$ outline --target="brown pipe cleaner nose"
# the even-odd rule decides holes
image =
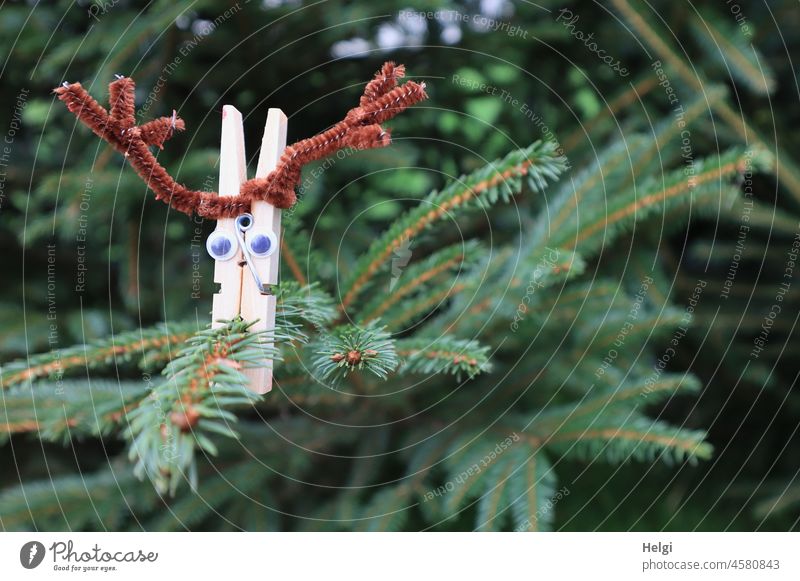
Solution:
[[[324,158],[343,148],[366,149],[390,145],[390,133],[380,125],[426,97],[425,85],[411,81],[399,86],[396,81],[404,76],[404,66],[386,62],[365,89],[358,107],[350,110],[344,119],[322,133],[287,146],[276,167],[268,176],[243,182],[238,196],[221,197],[215,192],[192,190],[174,180],[158,162],[150,149],[150,145],[162,148],[165,141],[186,127],[174,111],[172,117],[162,117],[139,126],[135,125],[134,80],[120,76],[109,85],[110,112],[97,103],[79,83],[66,84],[53,90],[57,96],[78,119],[127,158],[137,173],[155,193],[156,198],[189,215],[195,214],[214,219],[234,217],[249,210],[252,201],[266,201],[278,208],[290,208],[296,201],[295,189],[300,183],[302,167],[307,163]]]

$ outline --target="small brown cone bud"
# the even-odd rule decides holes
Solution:
[[[170,414],[170,421],[180,429],[183,433],[190,431],[192,427],[196,425],[199,419],[200,415],[193,407],[189,407],[175,411]]]

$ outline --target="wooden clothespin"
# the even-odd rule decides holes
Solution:
[[[273,331],[275,326],[276,299],[275,292],[278,281],[281,232],[281,210],[265,201],[254,201],[249,212],[234,218],[221,218],[207,242],[207,249],[215,261],[214,281],[220,284],[220,291],[213,296],[212,316],[213,326],[218,327],[221,320],[229,320],[239,315],[246,321],[256,321],[252,331]],[[225,105],[223,112],[220,158],[219,196],[238,196],[241,186],[246,180],[246,162],[242,116],[234,106]],[[269,109],[255,177],[265,177],[275,168],[286,145],[287,120],[281,109]],[[272,389],[272,361],[267,359],[265,367],[246,369],[246,374],[250,380],[250,389],[258,393],[266,393]]]

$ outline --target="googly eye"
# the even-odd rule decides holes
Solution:
[[[237,253],[238,245],[234,234],[228,231],[220,230],[215,230],[208,238],[206,244],[206,248],[210,256],[216,260],[226,261],[232,258]]]
[[[271,255],[277,247],[277,240],[275,234],[270,231],[258,231],[248,234],[247,243],[248,249],[252,255],[260,257],[266,257]]]

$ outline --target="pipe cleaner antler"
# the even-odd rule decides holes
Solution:
[[[156,194],[156,198],[189,215],[193,213],[214,219],[234,217],[248,211],[252,200],[263,200],[280,209],[290,208],[296,201],[295,187],[300,183],[302,165],[324,158],[345,147],[364,149],[387,146],[390,142],[390,133],[380,125],[410,106],[426,98],[425,85],[409,81],[399,87],[396,81],[404,76],[405,67],[388,61],[367,85],[358,107],[350,110],[344,119],[322,133],[286,147],[276,168],[267,177],[251,179],[243,183],[238,196],[221,197],[215,192],[192,190],[176,182],[158,162],[150,150],[150,146],[163,147],[164,142],[186,126],[173,110],[172,117],[162,117],[139,126],[135,125],[134,91],[136,86],[132,79],[120,76],[109,85],[110,112],[101,106],[79,83],[66,84],[55,89],[57,96],[79,120],[126,157],[137,173]]]

